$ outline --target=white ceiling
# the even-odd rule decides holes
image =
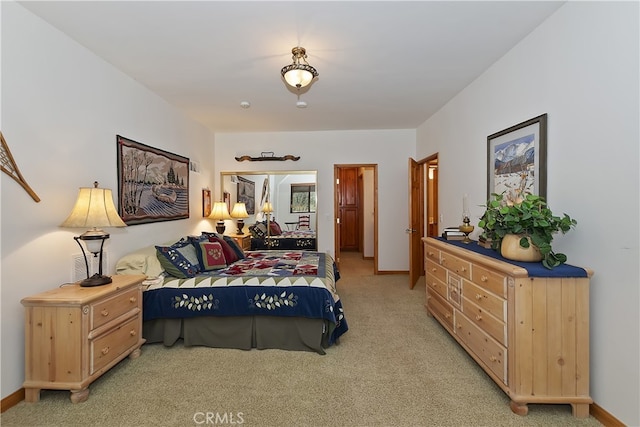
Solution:
[[[389,129],[414,129],[475,79],[556,10],[564,2],[522,1],[407,1],[297,1],[285,2],[263,1],[103,1],[26,1],[21,4],[160,96],[215,132],[294,131]],[[280,69],[291,62],[291,48],[297,45],[306,47],[309,63],[319,71],[319,78],[299,98],[309,104],[306,109],[296,108],[297,94],[287,88],[280,74]],[[241,109],[240,101],[250,101],[251,109]]]

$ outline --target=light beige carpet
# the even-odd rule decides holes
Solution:
[[[522,417],[510,412],[507,397],[442,328],[426,314],[424,307],[424,280],[410,291],[406,275],[371,275],[370,264],[363,264],[352,254],[343,255],[343,276],[338,285],[350,330],[342,337],[340,345],[331,347],[324,356],[313,353],[274,350],[248,351],[176,346],[169,348],[156,344],[143,346],[142,356],[135,360],[126,359],[90,386],[89,401],[72,405],[67,391],[42,391],[40,403],[22,402],[1,415],[0,421],[3,426],[200,426],[227,425],[266,426],[589,426],[601,425],[593,418],[579,420],[572,417],[570,405],[529,405],[529,415]]]

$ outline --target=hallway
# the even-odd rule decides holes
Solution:
[[[340,264],[339,269],[341,277],[362,276],[369,276],[374,275],[374,263],[373,259],[363,259],[362,252],[352,251],[340,251]]]

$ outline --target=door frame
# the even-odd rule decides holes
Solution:
[[[334,164],[334,177],[333,181],[334,189],[334,256],[336,264],[340,266],[340,231],[339,212],[338,181],[341,168],[369,168],[373,169],[373,186],[374,234],[374,258],[373,263],[374,275],[379,274],[378,263],[378,165],[367,163],[365,164],[360,163],[356,164]],[[362,239],[363,234],[361,231],[360,238]]]
[[[416,161],[409,157],[408,169],[409,195],[409,222],[407,232],[410,236],[409,241],[409,287],[413,289],[419,277],[424,275],[424,262],[411,262],[415,259],[423,259],[423,247],[420,240],[417,245],[413,233],[417,233],[421,236],[427,235],[427,225],[426,212],[429,212],[429,201],[432,197],[427,197],[426,188],[428,178],[428,165],[435,165],[436,169],[438,166],[438,152]],[[418,182],[418,189],[413,190],[411,184],[414,171],[412,164],[421,170],[421,178]],[[436,198],[433,203],[433,214],[437,219],[439,215],[438,211],[437,192],[438,181],[436,177],[434,182]],[[419,218],[412,218],[413,212],[418,212]],[[412,226],[417,224],[417,229],[413,230]],[[412,197],[412,194],[416,194],[420,197]]]

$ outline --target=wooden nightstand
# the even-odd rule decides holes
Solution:
[[[71,390],[70,398],[73,403],[84,402],[88,397],[91,383],[127,356],[137,358],[140,354],[140,348],[145,341],[142,337],[142,292],[141,283],[146,277],[142,275],[114,275],[112,284],[94,287],[81,287],[77,284],[69,285],[24,298],[21,302],[25,308],[25,400],[29,402],[38,402],[41,389]]]
[[[230,234],[229,236],[235,240],[237,244],[241,247],[243,251],[246,251],[251,250],[251,234],[249,233],[248,233],[240,235],[236,234]]]

